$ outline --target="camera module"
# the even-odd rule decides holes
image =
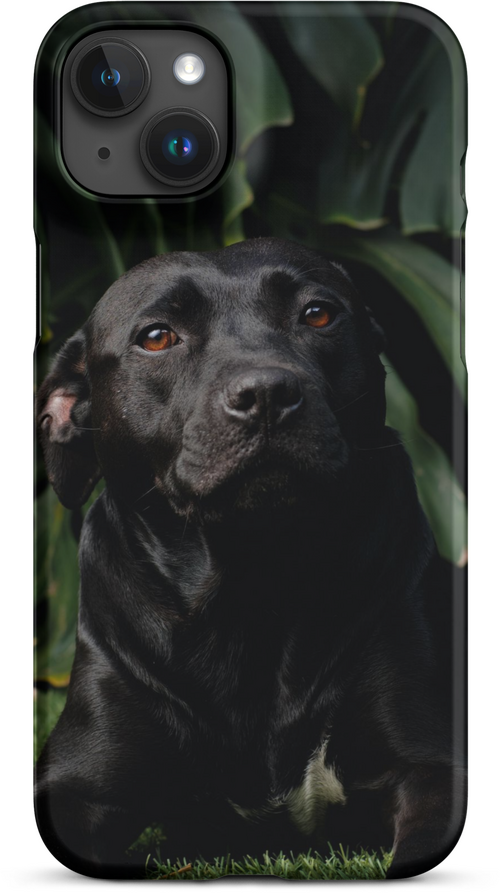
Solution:
[[[159,113],[147,124],[141,136],[140,147],[141,158],[147,170],[158,180],[169,185],[193,185],[207,177],[216,165],[220,152],[220,142],[216,129],[210,120],[197,110],[184,108],[173,108]]]
[[[92,113],[103,116],[118,116],[126,114],[136,108],[144,99],[148,91],[150,83],[150,72],[146,58],[137,47],[125,40],[115,38],[108,41],[100,41],[84,48],[76,57],[71,70],[71,86],[76,97],[82,106]]]

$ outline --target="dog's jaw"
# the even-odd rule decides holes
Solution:
[[[306,463],[292,462],[288,456],[268,458],[264,455],[253,461],[246,460],[229,473],[222,467],[216,475],[209,470],[194,479],[182,461],[173,464],[165,475],[155,474],[155,486],[179,516],[204,521],[215,520],[219,522],[243,520],[252,517],[265,523],[267,517],[272,517],[275,521],[298,508],[328,500],[341,489],[348,470],[348,452],[346,447],[337,459],[322,463],[316,468],[308,468]]]

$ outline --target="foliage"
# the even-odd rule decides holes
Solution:
[[[38,689],[34,689],[34,757],[35,763],[38,758],[49,735],[56,723],[64,707],[66,699],[66,689],[55,689],[49,688],[45,691]]]

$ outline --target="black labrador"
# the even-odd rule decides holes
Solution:
[[[82,506],[102,475],[107,486],[87,514],[80,539],[81,594],[76,653],[66,707],[44,749],[37,768],[37,818],[43,839],[61,862],[92,877],[132,877],[144,870],[124,851],[149,823],[164,823],[167,856],[187,858],[329,849],[327,845],[395,849],[392,878],[419,873],[438,863],[453,847],[463,826],[464,796],[451,728],[450,619],[433,538],[417,498],[410,461],[395,432],[385,426],[384,369],[379,357],[383,336],[341,267],[298,245],[274,239],[255,239],[213,253],[173,253],[143,262],[116,281],[98,303],[86,325],[62,349],[38,393],[37,416],[49,479],[66,508]]]

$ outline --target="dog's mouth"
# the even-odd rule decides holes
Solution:
[[[287,504],[292,505],[297,501],[300,479],[299,470],[282,461],[268,459],[255,462],[245,469],[240,469],[227,480],[221,484],[213,494],[222,499],[231,499],[236,508],[253,508]]]
[[[317,499],[335,484],[340,472],[346,464],[346,452],[338,449],[336,457],[331,456],[322,461],[315,457],[298,457],[268,448],[245,458],[235,466],[210,468],[195,475],[188,475],[182,463],[177,463],[166,476],[156,478],[156,486],[168,499],[178,514],[185,516],[197,515],[201,517],[218,519],[251,514],[285,512]]]

